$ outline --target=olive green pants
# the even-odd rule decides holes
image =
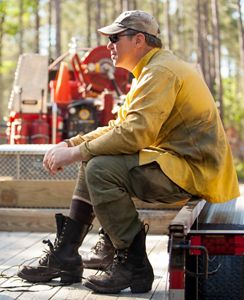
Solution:
[[[135,236],[141,229],[142,225],[139,216],[131,197],[137,197],[143,201],[150,202],[156,202],[173,203],[192,196],[172,182],[162,171],[156,162],[145,165],[139,166],[139,158],[137,153],[132,155],[114,155],[98,156],[93,158],[87,163],[83,163],[80,169],[73,197],[92,204],[95,213],[101,225],[111,238],[115,248],[122,249],[128,247],[132,242]]]

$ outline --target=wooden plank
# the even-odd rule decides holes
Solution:
[[[167,250],[168,240],[168,236],[163,236],[162,239],[153,253],[154,255],[154,259],[152,260],[152,264],[154,268],[155,272],[158,277],[158,279],[154,287],[154,291],[151,300],[167,300],[168,298],[168,271],[169,255]]]
[[[40,209],[42,210],[36,209],[14,209],[0,208],[0,230],[9,231],[17,231],[48,232],[53,232],[55,227],[55,223],[54,212],[47,209]],[[66,211],[61,210],[64,214]]]
[[[27,232],[19,232],[14,235],[9,232],[1,232],[0,237],[0,258],[1,256],[1,250],[4,248],[8,247],[8,246],[13,244],[14,243],[19,239],[23,237],[27,236],[31,233]]]
[[[0,267],[1,274],[5,274],[0,279],[0,290],[9,287],[9,291],[7,290],[1,293],[0,295],[11,299],[15,299],[23,293],[17,290],[19,289],[27,289],[26,286],[31,284],[22,283],[24,282],[16,276],[19,266],[23,264],[26,260],[31,258],[40,256],[42,251],[40,247],[42,239],[49,237],[49,235],[45,234],[35,233],[27,234],[29,235],[18,240],[18,234],[12,232],[12,236],[16,238],[16,243],[14,243],[8,247],[8,255],[5,255],[5,260],[2,260]],[[38,260],[36,257],[34,261]],[[26,264],[30,263],[29,260]],[[2,250],[0,253],[3,254]]]
[[[29,290],[23,293],[19,296],[18,295],[18,299],[24,300],[28,299],[29,300],[44,300],[51,299],[53,295],[55,295],[62,287],[58,285],[56,287],[54,283],[49,285],[47,284],[40,284],[36,285],[31,285],[33,286],[29,288]]]
[[[5,295],[14,296],[19,299],[48,299],[54,295],[57,291],[61,289],[60,285],[56,287],[55,285],[59,285],[59,280],[54,280],[50,283],[55,286],[53,287],[44,284],[38,285],[33,285],[21,280],[21,279],[14,277],[7,280],[1,284],[0,288],[8,286],[12,287],[16,285],[18,290],[23,288],[26,292],[11,291],[7,291],[4,293]],[[30,234],[30,236],[33,240],[33,245],[30,246],[27,251],[23,252],[23,256],[18,253],[14,258],[14,262],[22,265],[24,261],[31,259],[31,264],[29,260],[24,264],[28,265],[32,265],[36,264],[45,247],[41,242],[44,238],[49,238],[53,241],[55,237],[55,234],[50,235],[44,235],[39,233],[37,234]],[[96,234],[89,234],[85,239],[85,244],[83,247],[84,250],[88,250],[91,246],[95,244],[95,241],[97,237]],[[8,276],[13,276],[17,272],[16,267],[12,266],[12,268],[7,272]],[[36,235],[40,238],[36,241],[34,241],[33,235]],[[12,233],[12,236],[16,236],[16,233]],[[13,261],[12,257],[8,265]],[[36,259],[32,260],[35,255]]]
[[[75,180],[52,180],[10,180],[2,177],[0,181],[0,207],[10,207],[53,208],[69,208],[70,203],[75,185]],[[139,209],[180,209],[187,201],[187,199],[181,201],[176,204],[167,204],[158,202],[152,203],[145,202],[135,197],[133,199],[135,206]]]
[[[167,234],[168,232],[168,227],[172,219],[177,215],[178,211],[176,210],[151,210],[148,209],[144,210],[138,210],[140,219],[149,225],[149,233],[154,234]]]
[[[18,256],[22,257],[22,252],[31,247],[37,242],[41,242],[39,234],[34,234],[36,233],[30,234],[29,234],[26,236],[20,236],[18,233],[14,235],[14,236],[16,240],[10,244],[9,244],[5,247],[1,249],[0,254],[0,264],[7,263],[9,259],[14,258],[12,257]]]
[[[48,181],[42,180],[2,180],[0,186],[0,206],[3,207],[52,207],[67,208],[69,207],[75,184],[74,180],[53,180]]]
[[[53,295],[51,299],[54,300],[76,300],[89,299],[88,297],[87,299],[88,294],[92,291],[90,291],[83,286],[82,283],[76,283],[71,286],[68,286],[59,290]]]
[[[0,230],[5,231],[20,231],[43,232],[56,232],[55,213],[61,213],[68,216],[69,210],[67,209],[44,209],[10,208],[12,209],[6,208],[0,208]],[[100,225],[96,219],[94,222],[94,230],[97,230]]]
[[[170,223],[169,229],[170,233],[176,231],[178,235],[181,230],[181,233],[185,235],[189,232],[191,227],[195,221],[198,217],[203,208],[206,203],[206,201],[202,199],[201,199],[196,200],[191,202],[188,202],[179,212],[176,216]]]
[[[32,285],[19,280],[14,277],[1,284],[0,280],[0,288],[6,286],[16,286],[21,289],[27,290],[24,292],[9,292],[7,291],[0,294],[1,299],[19,299],[26,300],[24,299],[40,300],[44,299],[61,300],[69,299],[76,300],[104,300],[109,298],[111,300],[122,299],[126,300],[131,299],[147,299],[158,300],[153,298],[157,288],[159,296],[163,290],[159,290],[159,284],[162,279],[162,265],[167,264],[167,259],[165,255],[167,239],[165,236],[149,235],[147,237],[147,250],[149,254],[149,258],[154,268],[155,274],[155,281],[153,285],[153,289],[151,292],[142,294],[131,294],[130,290],[128,289],[117,295],[101,295],[92,293],[90,290],[84,287],[79,283],[68,286],[55,286],[52,288],[45,284],[39,285]],[[16,267],[13,265],[21,264],[25,260],[39,255],[41,251],[40,242],[46,235],[38,233],[28,235],[29,239],[33,238],[32,245],[28,244],[29,245],[20,255],[17,250],[16,254],[13,257],[9,258],[8,263],[4,265],[5,269],[8,266],[13,267],[5,273],[9,275],[14,275],[16,272]],[[90,247],[94,245],[97,239],[97,235],[93,233],[89,233],[84,242],[81,249],[84,251],[90,249]],[[88,270],[86,269],[84,273],[85,277],[96,272],[96,270]],[[51,281],[54,285],[58,281]],[[13,236],[16,236],[16,233],[12,233]],[[53,239],[54,235],[49,238]],[[22,242],[24,244],[24,237]],[[1,237],[1,231],[0,233],[0,239]],[[162,256],[163,259],[159,258]],[[30,285],[29,287],[25,285]]]
[[[21,231],[44,232],[56,232],[55,223],[55,219],[54,217],[55,213],[62,213],[66,215],[68,214],[69,210],[65,209],[32,209],[10,208],[12,209],[4,208],[0,208],[0,230],[5,231]],[[140,209],[138,210],[140,218],[146,223],[149,224],[150,233],[159,234],[168,234],[168,226],[171,221],[177,214],[177,210],[148,210]],[[93,224],[93,231],[97,231],[100,225],[96,218]]]

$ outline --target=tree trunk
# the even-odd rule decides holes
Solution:
[[[105,13],[103,17],[103,21],[102,26],[106,26],[110,24],[111,20],[109,15],[110,5],[109,7],[109,2],[106,0],[105,0],[102,5],[102,9]],[[116,8],[116,5],[113,5],[114,9],[112,13],[113,17],[112,19],[114,20],[112,20],[113,22],[116,17],[117,19],[118,13],[115,13],[115,11],[118,6]]]
[[[239,16],[239,34],[240,46],[240,50],[241,72],[241,76],[244,76],[244,29],[242,15],[241,5],[241,1],[239,0],[237,0],[237,4]]]
[[[202,18],[201,1],[199,0],[197,0],[196,5],[197,26],[197,61],[201,68],[203,75],[205,75],[205,66],[203,50],[203,44],[202,25]]]
[[[23,6],[23,0],[19,0],[19,23],[18,21],[19,25],[19,54],[22,54],[23,52],[23,15],[24,11]]]
[[[4,29],[4,25],[6,13],[4,6],[1,10],[0,19],[0,68],[2,71],[3,63],[3,45]],[[0,72],[0,104],[1,102],[0,109],[0,122],[3,116],[3,108],[2,103],[3,105],[4,88],[3,77],[2,72]]]
[[[128,6],[129,10],[136,10],[137,8],[137,1],[135,0],[132,0],[128,1]]]
[[[207,39],[208,33],[208,0],[197,0],[197,4],[196,8],[197,12],[197,38],[198,48],[197,46],[198,52],[197,50],[198,63],[200,64],[203,75],[207,85],[210,86],[209,69],[209,53],[208,55],[209,50],[208,37]]]
[[[210,89],[212,94],[214,95],[215,91],[215,87],[216,69],[216,59],[215,54],[216,54],[214,50],[215,49],[214,40],[214,24],[212,14],[211,15],[211,24],[210,29],[211,27],[211,33],[210,33],[212,37],[210,45],[210,80]]]
[[[116,19],[121,12],[121,3],[117,1],[116,1],[112,7],[112,17],[113,21]]]
[[[160,28],[161,28],[162,22],[161,18],[160,18],[162,11],[160,8],[160,4],[161,5],[159,0],[151,0],[150,2],[151,12],[153,16],[154,16],[158,23]]]
[[[52,31],[52,0],[49,0],[48,5],[48,51],[49,59],[52,58],[52,35],[51,37]]]
[[[97,0],[97,4],[96,8],[97,6],[96,13],[96,26],[97,28],[101,28],[101,0]],[[96,30],[96,32],[97,44],[100,45],[101,43],[101,37],[100,33]]]
[[[61,54],[61,5],[60,0],[54,0],[55,9],[56,23],[56,57],[59,57]]]
[[[209,33],[208,26],[209,19],[208,6],[208,0],[204,0],[206,1],[202,1],[203,9],[202,13],[203,35],[203,52],[205,64],[205,79],[207,84],[210,89],[211,84],[210,79],[210,61],[209,46],[208,37]]]
[[[38,53],[39,53],[39,36],[40,24],[39,7],[39,0],[36,0],[35,3],[35,7],[34,11],[35,17],[35,52]]]
[[[172,49],[172,38],[171,31],[170,16],[169,11],[170,7],[170,3],[169,0],[166,0],[165,3],[165,23],[166,39],[166,46],[170,49]]]
[[[129,10],[129,0],[120,0],[121,10],[121,11],[125,11]]]
[[[213,25],[214,30],[213,34],[214,48],[216,63],[216,81],[215,79],[216,85],[216,97],[219,110],[222,121],[224,121],[224,117],[223,98],[223,89],[221,73],[221,56],[220,41],[220,37],[219,20],[218,5],[217,0],[211,0],[212,7]]]
[[[177,54],[181,52],[183,48],[184,49],[185,49],[184,36],[184,27],[183,10],[183,3],[181,0],[177,0],[176,20],[176,28],[177,46]],[[184,57],[184,55],[186,53],[182,53]]]
[[[91,8],[92,10],[91,0],[87,0],[86,2],[87,18],[87,47],[91,47],[91,22],[92,24],[91,19],[91,13],[92,15]]]

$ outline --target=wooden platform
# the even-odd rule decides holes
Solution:
[[[34,180],[12,180],[11,178],[5,177],[0,176],[0,207],[8,207],[35,208],[69,208],[70,203],[75,185],[75,180],[60,180],[56,181]],[[170,208],[173,209],[177,209],[185,203],[184,200],[176,204],[153,203],[148,203],[140,200],[136,198],[132,198],[137,208],[150,209],[166,209]]]
[[[67,209],[40,209],[36,208],[32,209],[28,208],[0,208],[0,231],[20,231],[43,232],[56,232],[56,226],[54,217],[55,213],[62,213],[68,216],[69,210]],[[140,209],[138,210],[141,220],[148,224],[150,228],[150,233],[157,234],[167,234],[168,230],[168,226],[170,222],[174,217],[177,214],[178,210],[160,210]],[[93,231],[97,231],[100,225],[96,218],[93,223]]]
[[[54,239],[54,234],[22,232],[0,232],[0,299],[3,300],[17,299],[22,300],[46,300],[50,299],[55,300],[63,300],[67,299],[78,300],[98,300],[138,299],[167,300],[167,276],[168,260],[167,245],[168,237],[164,235],[147,235],[147,250],[149,257],[154,269],[155,279],[152,291],[148,293],[140,294],[132,294],[128,288],[117,295],[103,295],[95,294],[81,284],[74,284],[70,286],[59,286],[59,280],[54,280],[48,284],[34,285],[23,281],[15,275],[20,265],[25,264],[35,264],[41,254],[44,247],[41,241],[47,238]],[[91,232],[85,240],[81,250],[87,250],[94,245],[97,239],[97,235]],[[96,270],[84,270],[84,277],[95,274]],[[32,260],[33,256],[36,259]]]
[[[8,177],[0,176],[0,231],[21,231],[44,232],[56,232],[54,214],[59,212],[67,214],[75,184],[75,180],[60,180],[56,181],[34,180],[14,180]],[[178,205],[173,204],[171,205],[160,203],[150,203],[144,202],[136,198],[132,198],[139,212],[141,219],[150,225],[151,232],[155,234],[160,234],[167,233],[169,223],[175,216],[179,210],[183,205],[185,201],[180,202]],[[94,230],[98,229],[99,225],[96,220],[94,223]]]

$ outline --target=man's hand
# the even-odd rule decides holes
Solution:
[[[43,161],[43,165],[46,170],[48,170],[51,175],[55,175],[58,171],[63,170],[63,167],[73,163],[77,161],[81,161],[82,159],[79,149],[79,146],[72,147],[68,147],[67,144],[62,142],[56,145],[48,151],[47,152],[44,157]]]

